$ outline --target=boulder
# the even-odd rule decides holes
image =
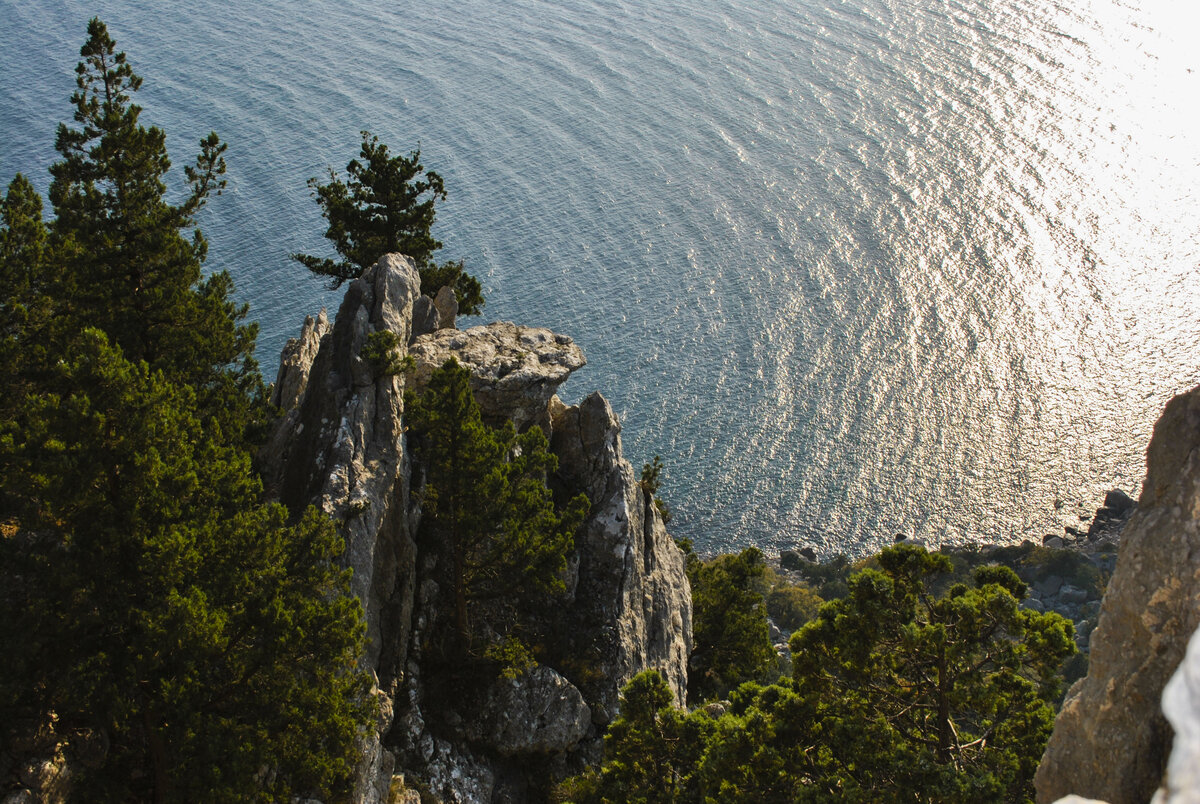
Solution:
[[[1147,802],[1162,779],[1171,740],[1171,728],[1157,706],[1165,684],[1182,659],[1187,640],[1200,624],[1200,388],[1172,399],[1156,425],[1147,456],[1147,474],[1140,500],[1121,537],[1117,563],[1101,608],[1098,626],[1091,635],[1089,672],[1068,694],[1036,775],[1038,802],[1049,802],[1072,793],[1123,804]]]
[[[535,423],[548,429],[547,404],[558,388],[571,374],[587,363],[582,352],[569,337],[541,328],[526,327],[503,322],[463,330],[444,329],[416,338],[409,350],[416,362],[413,380],[417,387],[426,383],[432,372],[452,357],[471,371],[471,386],[485,421],[493,426],[509,419],[520,431]]]
[[[422,295],[414,301],[412,315],[412,332],[411,339],[414,340],[418,337],[436,331],[440,325],[440,317],[433,299],[428,296]]]
[[[591,729],[591,712],[579,690],[550,667],[539,665],[514,679],[499,678],[493,685],[477,718],[467,725],[467,734],[471,739],[482,742],[503,755],[560,753],[574,748]]]
[[[1118,516],[1122,516],[1130,512],[1135,508],[1137,504],[1130,496],[1120,489],[1109,490],[1104,499],[1104,508],[1108,509]]]
[[[804,563],[799,552],[792,550],[785,550],[781,552],[779,561],[781,568],[789,570],[798,570],[802,567]]]

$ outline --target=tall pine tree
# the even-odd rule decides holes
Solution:
[[[182,235],[225,169],[216,135],[205,139],[187,198],[176,206],[164,201],[167,158],[162,131],[142,127],[128,95],[141,84],[98,20],[91,20],[74,98],[78,129],[60,128],[51,195],[57,218],[43,224],[40,199],[26,180],[17,176],[0,205],[0,328],[5,395],[0,402],[0,641],[7,653],[0,665],[0,738],[49,734],[73,762],[75,801],[261,801],[345,792],[356,757],[356,742],[372,715],[367,676],[358,665],[364,640],[361,606],[349,593],[348,573],[335,562],[343,547],[331,522],[313,511],[290,523],[282,506],[265,504],[249,458],[262,384],[251,356],[255,329],[240,323],[246,311],[232,302],[229,276],[202,277],[203,237]]]
[[[55,259],[63,268],[52,291],[61,306],[60,319],[75,331],[82,325],[101,329],[129,360],[141,360],[198,389],[201,402],[227,438],[238,438],[263,415],[261,381],[252,355],[257,325],[243,323],[248,308],[231,301],[232,281],[225,272],[201,276],[208,245],[194,221],[210,195],[224,189],[225,146],[213,132],[203,139],[195,164],[184,169],[190,190],[179,204],[168,203],[165,179],[171,165],[162,129],[140,124],[141,107],[131,101],[142,82],[98,18],[89,23],[72,97],[76,127],[60,124],[55,145],[62,158],[51,167],[50,199],[56,216],[53,226]]]
[[[557,469],[557,459],[549,450],[545,435],[537,426],[518,436],[511,423],[494,430],[483,423],[469,384],[470,372],[452,358],[433,373],[428,386],[420,395],[410,396],[407,405],[428,471],[424,494],[423,533],[435,543],[446,546],[448,586],[452,591],[458,650],[470,651],[476,635],[474,613],[489,603],[562,590],[566,558],[589,504],[584,494],[574,497],[561,512],[556,510],[545,479]],[[490,628],[503,633],[505,625],[492,621]]]

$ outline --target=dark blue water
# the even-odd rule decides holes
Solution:
[[[322,222],[304,181],[356,155],[359,129],[368,128],[399,152],[420,145],[425,164],[443,174],[451,196],[439,209],[436,235],[483,280],[488,301],[484,317],[550,326],[577,339],[590,361],[563,390],[569,401],[600,388],[625,419],[625,449],[635,464],[661,453],[674,531],[711,550],[756,544],[772,551],[802,544],[861,553],[902,531],[937,542],[1010,541],[1062,530],[1115,485],[1137,493],[1149,429],[1166,399],[1200,380],[1200,62],[1192,45],[1199,15],[1168,0],[1084,0],[1070,4],[1009,0],[707,0],[535,0],[404,3],[273,0],[235,8],[219,2],[4,2],[0,2],[0,46],[9,57],[0,90],[0,181],[26,171],[44,190],[56,123],[69,118],[74,66],[88,16],[100,14],[143,78],[144,119],[164,127],[177,165],[191,161],[198,138],[214,128],[229,142],[230,189],[204,212],[212,268],[229,268],[262,327],[260,354],[267,370],[305,315],[337,300],[286,256],[291,251],[323,253]]]

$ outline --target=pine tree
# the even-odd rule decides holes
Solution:
[[[200,277],[203,238],[186,241],[180,234],[223,169],[216,137],[208,138],[189,198],[179,207],[164,202],[162,176],[168,165],[161,131],[142,128],[127,95],[141,84],[98,20],[92,20],[79,71],[75,132],[63,126],[52,192],[58,217],[45,227],[38,196],[21,176],[14,180],[0,208],[0,285],[5,393],[0,409],[0,639],[7,657],[0,665],[0,736],[52,734],[72,759],[74,801],[262,801],[344,793],[357,752],[356,741],[373,716],[367,676],[358,665],[365,639],[361,608],[336,560],[343,547],[331,522],[312,511],[290,523],[283,507],[261,503],[261,484],[250,465],[251,425],[262,383],[251,358],[255,329],[238,324],[245,309],[232,304],[229,276]]]
[[[49,316],[50,300],[46,294],[46,254],[49,238],[47,228],[42,219],[42,201],[28,180],[18,173],[11,182],[0,206],[0,379],[7,391],[0,403],[0,416],[21,398],[21,390],[44,361],[45,344],[37,338],[30,337],[31,333],[43,331]]]
[[[8,536],[0,544],[4,572],[3,637],[11,653],[2,670],[5,722],[32,721],[52,711],[60,734],[101,738],[111,746],[85,789],[90,800],[236,800],[260,790],[276,793],[332,790],[346,780],[358,731],[367,714],[364,675],[354,666],[364,641],[361,608],[348,593],[348,575],[332,561],[343,548],[330,523],[312,513],[288,527],[282,507],[258,504],[260,488],[244,451],[212,442],[197,414],[195,392],[122,357],[99,330],[87,329],[72,343],[72,358],[60,360],[54,378],[24,399],[20,415],[0,428],[0,461]],[[264,767],[277,772],[269,784],[256,777]]]
[[[226,273],[201,276],[208,243],[193,224],[210,195],[224,189],[225,147],[214,132],[204,138],[195,164],[184,169],[190,190],[180,204],[167,203],[165,178],[171,166],[162,129],[140,125],[141,109],[131,99],[142,83],[99,19],[91,19],[77,70],[76,91],[72,96],[76,128],[60,124],[55,145],[62,159],[51,167],[50,199],[56,216],[52,228],[56,259],[63,267],[52,290],[60,308],[59,315],[76,333],[82,325],[102,329],[129,360],[141,360],[198,389],[202,403],[226,437],[238,438],[264,416],[262,385],[252,356],[257,325],[242,323],[249,308],[231,301],[232,281]]]
[[[342,259],[336,260],[301,254],[291,256],[317,275],[328,277],[330,289],[336,289],[346,280],[355,278],[386,253],[400,253],[412,259],[419,271],[423,294],[433,296],[445,285],[454,289],[461,315],[477,315],[485,304],[479,280],[465,272],[463,261],[448,261],[438,266],[432,254],[443,246],[430,232],[435,218],[435,202],[447,196],[441,175],[422,167],[419,149],[406,156],[391,156],[387,147],[367,131],[362,131],[360,159],[351,160],[347,166],[348,182],[330,168],[328,184],[321,184],[315,178],[308,181],[329,225],[325,233]]]
[[[14,306],[24,303],[41,288],[43,259],[48,237],[47,230],[42,218],[42,202],[32,185],[22,174],[18,173],[12,180],[0,205],[0,299],[5,315],[12,314]]]
[[[750,547],[740,554],[719,556],[707,562],[690,560],[688,573],[693,595],[693,651],[689,663],[689,698],[694,702],[723,695],[745,681],[770,681],[779,676],[779,659],[770,641],[765,601],[766,581],[766,563],[761,551]]]
[[[1032,778],[1054,719],[1050,704],[1059,688],[1063,660],[1074,651],[1071,623],[1058,615],[1019,608],[1026,587],[1010,568],[994,566],[977,568],[973,586],[957,583],[939,598],[930,591],[950,566],[949,559],[910,544],[883,550],[878,567],[863,570],[850,577],[848,597],[830,603],[792,638],[794,676],[765,687],[748,681],[732,691],[713,719],[703,707],[687,715],[672,709],[666,686],[643,674],[625,689],[621,715],[609,729],[602,768],[564,784],[564,800],[587,804],[633,801],[703,802],[738,801],[789,804],[800,802],[1032,802]]]
[[[816,619],[792,637],[794,678],[799,696],[815,702],[824,750],[807,752],[806,771],[847,801],[1032,801],[1032,777],[1054,719],[1050,702],[1058,691],[1062,661],[1075,651],[1072,623],[1058,615],[1019,608],[1026,587],[1010,568],[994,566],[976,569],[974,587],[959,583],[938,599],[928,591],[935,577],[950,570],[949,558],[912,545],[898,545],[879,554],[880,569],[864,569],[850,579],[850,596],[825,605]]]
[[[422,529],[428,539],[447,545],[456,629],[460,650],[469,650],[473,639],[471,613],[481,604],[562,590],[567,555],[573,546],[575,533],[587,512],[588,500],[580,494],[558,513],[545,479],[557,469],[557,458],[549,451],[545,435],[537,426],[518,436],[511,423],[494,430],[483,423],[469,384],[470,373],[452,358],[432,374],[427,389],[407,401],[411,424],[421,440],[421,453],[427,468]]]

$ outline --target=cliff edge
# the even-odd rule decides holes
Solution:
[[[1117,563],[1104,598],[1097,628],[1092,634],[1090,670],[1069,692],[1038,770],[1036,784],[1039,802],[1051,802],[1072,793],[1117,804],[1143,804],[1151,799],[1163,779],[1173,733],[1159,706],[1164,687],[1184,656],[1188,640],[1200,623],[1200,392],[1199,388],[1171,399],[1156,426],[1147,454],[1147,473],[1138,508],[1122,535]]]

